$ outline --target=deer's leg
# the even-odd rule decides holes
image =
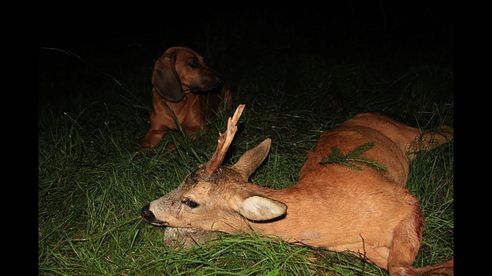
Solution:
[[[419,250],[422,233],[422,217],[418,203],[414,203],[414,212],[412,212],[397,225],[393,233],[393,238],[388,258],[388,269],[391,275],[413,275],[415,271],[412,266]]]
[[[448,127],[444,127],[439,131],[434,132],[428,131],[423,133],[423,134],[416,138],[416,140],[411,143],[408,150],[409,155],[409,159],[411,160],[415,159],[416,153],[419,151],[425,151],[430,150],[453,139],[453,129]]]
[[[377,248],[366,248],[365,255],[366,258],[371,262],[379,267],[384,268],[382,269],[387,269],[388,265],[388,259],[389,249],[386,247],[379,247]]]

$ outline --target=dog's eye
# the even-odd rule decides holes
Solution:
[[[188,206],[193,209],[194,208],[198,207],[199,205],[198,203],[188,198],[184,198],[182,201],[182,203]]]
[[[194,68],[198,67],[198,65],[195,59],[192,59],[188,61],[187,64],[189,67]]]

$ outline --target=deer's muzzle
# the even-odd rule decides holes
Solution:
[[[155,216],[153,213],[149,208],[150,204],[148,204],[142,208],[141,211],[141,215],[144,220],[149,223],[158,226],[165,226],[166,224],[166,222],[161,221],[155,218]]]

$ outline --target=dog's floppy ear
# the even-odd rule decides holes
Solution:
[[[184,95],[182,88],[180,79],[177,73],[175,68],[176,54],[163,56],[168,58],[169,62],[165,62],[166,59],[164,58],[159,59],[155,64],[152,78],[152,82],[155,89],[158,94],[165,99],[172,102],[177,102],[183,99]]]

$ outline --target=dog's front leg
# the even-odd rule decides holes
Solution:
[[[150,128],[152,129],[149,129],[144,138],[144,140],[141,147],[144,148],[152,148],[160,144],[161,141],[163,137],[167,134],[168,130],[162,128],[156,129]]]

